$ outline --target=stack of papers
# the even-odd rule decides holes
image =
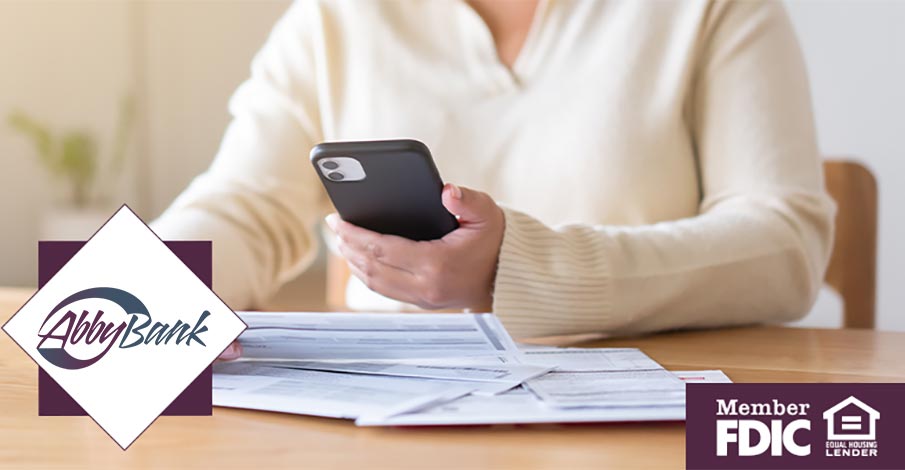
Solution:
[[[214,364],[213,404],[221,406],[350,419],[363,426],[440,425],[684,420],[685,382],[729,382],[720,371],[669,372],[638,349],[623,348],[591,349],[576,348],[518,347],[495,316],[488,314],[387,314],[239,312],[249,327],[239,339],[244,349],[243,360]]]

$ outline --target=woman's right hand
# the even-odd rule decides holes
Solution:
[[[217,359],[217,361],[229,361],[237,359],[241,357],[242,353],[242,347],[238,341],[233,341],[220,355]]]

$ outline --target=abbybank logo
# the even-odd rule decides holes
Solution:
[[[124,349],[152,343],[156,345],[167,344],[175,337],[175,345],[185,342],[186,347],[193,342],[205,346],[199,335],[208,330],[202,323],[211,314],[206,309],[192,326],[179,320],[172,326],[158,322],[151,326],[151,313],[137,297],[123,290],[109,287],[100,287],[83,290],[70,296],[54,307],[41,326],[38,334],[40,341],[37,346],[39,353],[52,364],[65,369],[79,369],[90,366],[105,356],[121,337],[118,347]],[[79,316],[69,307],[84,300],[99,300],[111,302],[117,307],[121,316],[131,316],[130,320],[111,321],[105,318],[105,310],[97,309],[91,319],[89,310],[83,310]],[[88,350],[87,358],[80,359],[72,355],[66,347]]]
[[[879,445],[883,439],[895,439],[905,433],[905,407],[900,403],[905,392],[905,384],[688,384],[686,407],[686,464],[688,468],[708,469],[789,468],[836,468],[897,469],[905,468],[905,449],[897,445]]]
[[[170,404],[182,411],[210,405],[210,395],[201,403],[202,395],[181,393],[192,384],[206,385],[200,379],[213,361],[245,328],[244,323],[125,205],[89,240],[45,282],[43,286],[2,328],[39,366],[39,409],[70,410],[74,407],[90,415],[123,449],[127,448]],[[175,401],[178,397],[191,399]]]

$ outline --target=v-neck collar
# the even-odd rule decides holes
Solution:
[[[478,31],[477,37],[470,46],[476,47],[477,62],[476,66],[480,67],[489,78],[504,89],[519,89],[530,76],[536,68],[538,60],[537,55],[541,39],[546,29],[547,17],[553,0],[539,0],[527,35],[511,68],[505,65],[499,57],[495,42],[488,26],[481,16],[464,0],[456,0],[466,23],[465,28],[473,28]]]

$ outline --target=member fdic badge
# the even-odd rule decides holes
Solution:
[[[686,461],[688,469],[742,469],[765,468],[810,469],[905,469],[905,449],[901,444],[905,429],[905,407],[901,404],[905,393],[905,384],[862,384],[846,383],[762,384],[689,384],[687,390],[686,415]]]

